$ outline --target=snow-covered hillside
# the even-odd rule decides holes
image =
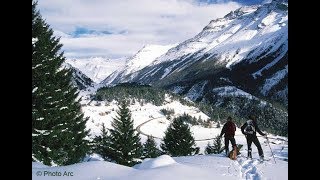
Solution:
[[[166,129],[169,125],[171,121],[167,120],[165,115],[159,110],[164,109],[174,109],[175,113],[174,115],[175,117],[186,113],[194,117],[199,118],[199,117],[203,120],[207,120],[209,117],[202,112],[197,108],[181,104],[180,102],[175,100],[171,100],[168,96],[165,104],[161,106],[157,106],[150,103],[146,103],[142,105],[137,101],[135,103],[131,103],[129,108],[132,114],[132,118],[134,121],[134,128],[138,128],[142,135],[141,136],[143,142],[146,138],[145,134],[151,135],[158,139],[162,138]],[[93,137],[100,134],[100,132],[103,122],[107,128],[112,128],[111,123],[113,119],[116,115],[116,111],[118,108],[118,102],[114,101],[110,102],[101,101],[97,101],[83,100],[82,103],[83,105],[82,109],[85,116],[89,117],[89,121],[87,123],[87,127],[91,132],[91,137]],[[204,128],[199,126],[195,126],[190,129],[195,133],[196,137],[202,139],[212,135],[208,130],[208,128]],[[205,136],[203,136],[203,133],[209,133]],[[213,123],[212,126],[216,126]]]
[[[68,63],[74,67],[81,70],[82,72],[96,83],[98,83],[104,79],[116,70],[122,69],[125,66],[126,60],[125,58],[117,59],[108,59],[100,57],[91,57],[93,58],[79,59],[68,59],[67,58],[66,63]]]
[[[115,84],[119,82],[119,81],[124,82],[130,81],[135,75],[134,74],[140,70],[153,63],[154,60],[160,56],[164,54],[171,48],[177,45],[175,44],[171,45],[146,45],[141,49],[134,55],[131,57],[127,59],[127,63],[123,69],[119,69],[115,71],[109,76],[104,80],[100,83],[104,85]],[[126,76],[130,74],[132,74],[130,76]]]
[[[162,79],[175,72],[181,71],[191,66],[197,61],[205,62],[214,60],[216,64],[224,65],[229,68],[243,60],[248,60],[249,64],[257,61],[262,58],[277,52],[275,60],[261,69],[266,69],[270,68],[278,62],[288,51],[288,15],[286,3],[281,3],[277,0],[275,0],[268,4],[243,7],[229,13],[225,17],[213,20],[196,36],[186,41],[171,49],[165,54],[156,59],[148,69],[137,77],[137,80],[151,78],[143,76],[146,74],[157,76],[157,79]],[[164,69],[163,65],[168,62],[169,63]]]
[[[253,151],[252,155],[253,159],[246,159],[247,149],[246,140],[238,126],[235,134],[236,143],[244,145],[237,160],[234,161],[224,156],[224,152],[218,154],[204,155],[204,150],[208,143],[212,144],[214,137],[220,134],[222,126],[218,128],[216,123],[211,123],[211,127],[204,127],[199,125],[191,126],[191,130],[196,141],[196,145],[200,148],[200,155],[176,157],[172,157],[165,155],[152,159],[146,159],[140,164],[138,164],[133,167],[128,167],[105,161],[100,157],[95,154],[90,155],[84,159],[84,162],[67,166],[53,167],[49,167],[39,163],[32,162],[32,176],[33,180],[54,179],[83,180],[99,179],[104,180],[110,179],[115,180],[125,180],[129,179],[136,180],[145,179],[160,180],[165,179],[169,180],[220,179],[260,179],[281,180],[288,179],[288,138],[273,135],[268,133],[269,141],[262,137],[258,137],[263,149],[266,161],[262,162],[257,161],[258,155],[256,147],[252,145]],[[195,107],[182,104],[178,101],[173,99],[167,94],[163,105],[158,106],[148,103],[141,104],[137,101],[131,103],[129,108],[132,114],[132,118],[134,121],[134,128],[140,132],[141,142],[145,143],[148,134],[154,136],[158,147],[160,147],[164,133],[171,121],[162,114],[160,110],[164,108],[174,109],[174,117],[186,113],[190,115],[206,121],[209,117]],[[84,113],[89,119],[86,126],[91,131],[90,138],[99,135],[103,122],[107,128],[111,128],[111,123],[116,114],[118,102],[94,101],[89,98],[91,92],[81,91],[82,99],[81,98],[82,109]],[[231,87],[225,90],[236,94],[241,96],[246,94],[240,91],[236,91]],[[219,93],[225,93],[225,91],[219,90]],[[272,154],[275,158],[274,162]]]
[[[66,62],[72,66],[82,71],[82,72],[96,83],[100,83],[99,87],[111,84],[115,84],[111,82],[119,82],[120,80],[123,82],[131,80],[131,76],[123,78],[129,74],[133,74],[144,68],[149,65],[158,57],[166,53],[172,47],[176,46],[176,43],[171,45],[146,45],[141,49],[137,53],[131,57],[127,58],[113,59],[107,59],[100,57],[95,57],[83,59],[67,59]]]
[[[72,79],[71,79],[73,84],[78,87],[79,90],[84,90],[90,88],[94,88],[96,85],[89,77],[82,73],[82,71],[75,67],[67,63],[63,63],[63,67],[71,70],[72,72]]]
[[[155,59],[164,54],[171,48],[177,45],[175,44],[171,45],[147,45],[145,46],[135,54],[135,55],[128,59],[128,63],[126,65],[125,70],[123,75],[127,75],[131,73],[133,73],[144,68],[145,67],[151,64]]]
[[[233,161],[221,154],[174,157],[173,158],[167,155],[163,155],[153,159],[146,159],[140,164],[138,164],[133,167],[128,167],[105,161],[95,161],[85,162],[67,166],[57,167],[48,167],[38,163],[32,163],[32,180],[38,180],[49,179],[56,180],[54,179],[83,180],[136,180],[146,179],[151,180],[196,180],[194,179],[209,180],[215,179],[224,180],[236,180],[241,179],[256,180],[260,179],[277,180],[284,180],[288,179],[288,162],[280,159],[288,156],[287,151],[288,153],[287,145],[283,144],[275,144],[271,143],[276,158],[276,162],[271,158],[270,160],[261,163],[255,158],[256,154],[253,154],[253,159],[246,159],[243,154],[246,154],[246,150],[243,149],[237,160]],[[270,158],[270,152],[264,144],[263,147],[266,155]],[[253,149],[254,153],[257,150]]]
[[[265,156],[268,161],[261,163],[257,161],[258,156],[256,147],[253,144],[253,159],[249,160],[245,158],[247,152],[246,141],[238,126],[235,137],[236,143],[244,145],[237,160],[233,161],[225,157],[224,153],[213,155],[201,155],[178,157],[172,157],[164,155],[154,159],[146,159],[140,164],[138,164],[133,167],[128,167],[104,161],[100,157],[95,154],[88,156],[84,161],[89,161],[68,166],[54,167],[48,167],[38,163],[33,163],[32,176],[34,180],[43,179],[77,179],[75,180],[108,179],[120,180],[129,179],[149,179],[156,180],[160,179],[177,180],[200,179],[204,180],[209,179],[268,179],[272,180],[281,179],[288,179],[288,147],[287,138],[268,134],[270,138],[270,145],[276,159],[276,163],[274,163],[271,151],[266,141],[263,137],[259,137]],[[141,104],[137,101],[131,103],[129,108],[131,111],[134,122],[134,127],[140,132],[141,142],[145,143],[148,134],[154,136],[156,142],[159,149],[166,129],[171,122],[159,111],[164,108],[174,109],[174,116],[178,116],[184,113],[205,120],[209,118],[197,108],[181,104],[179,101],[173,100],[167,95],[164,105],[158,106],[148,103]],[[90,138],[99,135],[103,122],[107,128],[111,128],[111,122],[116,115],[116,111],[118,107],[116,101],[109,102],[103,101],[93,101],[88,98],[89,94],[86,95],[82,90],[83,97],[81,103],[84,114],[89,117],[86,128],[91,130]],[[221,133],[221,125],[218,129],[216,123],[212,123],[210,127],[206,128],[198,125],[190,127],[196,141],[196,145],[200,148],[200,154],[204,154],[204,150],[208,143],[213,144],[213,138]]]
[[[155,139],[159,146],[162,141],[162,139],[167,128],[171,122],[161,111],[161,109],[173,109],[174,113],[172,117],[176,117],[185,113],[203,121],[209,120],[209,117],[194,106],[185,105],[176,100],[173,100],[171,96],[167,95],[164,105],[159,106],[149,103],[144,103],[143,105],[137,101],[131,102],[129,108],[132,114],[132,118],[134,121],[134,126],[140,133],[142,142],[145,142],[147,135],[152,135]],[[91,138],[101,133],[100,131],[103,123],[107,128],[112,128],[111,123],[116,115],[116,111],[118,108],[118,102],[116,101],[109,102],[103,101],[93,101],[88,98],[82,98],[82,109],[85,116],[89,117],[87,124],[87,129],[90,129],[91,134]],[[212,143],[213,138],[219,134],[220,134],[222,127],[217,128],[217,123],[212,122],[207,128],[202,125],[190,125],[190,128],[196,141],[197,146],[200,147],[200,153],[204,153],[205,148],[208,142]],[[240,96],[248,96],[243,92],[234,90],[237,90],[231,87],[228,90]],[[246,142],[238,126],[235,136],[239,136],[243,143]],[[226,93],[226,89],[218,91],[221,93]]]
[[[227,86],[234,86],[248,93],[266,97],[286,105],[287,101],[288,55],[288,2],[281,0],[274,0],[269,3],[258,5],[242,7],[229,13],[225,17],[213,20],[197,35],[171,48],[165,53],[157,58],[153,61],[144,61],[151,63],[138,71],[115,74],[109,77],[107,83],[117,84],[123,82],[134,82],[172,89],[179,87],[184,87],[181,93],[188,96],[192,95],[194,100],[201,100],[204,95],[216,87]],[[196,94],[194,89],[200,89],[202,93]]]

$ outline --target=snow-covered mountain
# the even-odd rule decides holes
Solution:
[[[287,98],[288,88],[287,84],[288,72],[288,1],[274,0],[267,4],[242,7],[229,13],[225,17],[213,20],[196,36],[183,42],[176,46],[170,49],[164,54],[157,58],[144,68],[138,71],[121,74],[122,75],[113,74],[112,81],[107,81],[116,84],[122,82],[136,82],[144,84],[149,84],[174,90],[179,89],[181,94],[194,94],[193,91],[201,86],[200,91],[197,91],[197,99],[202,100],[205,95],[213,96],[212,89],[225,86],[234,86],[239,89],[257,96],[261,96],[287,104]]]
[[[79,90],[84,90],[90,87],[94,87],[95,85],[95,84],[89,77],[84,74],[78,69],[74,67],[67,63],[64,63],[63,66],[67,68],[71,69],[72,73],[72,83],[76,86],[77,86]]]
[[[279,124],[279,129],[283,135],[287,134],[288,113],[285,107],[275,106],[267,102],[274,101],[287,105],[288,85],[287,86],[288,71],[288,1],[275,0],[270,3],[259,5],[243,7],[236,10],[219,19],[213,20],[196,36],[177,45],[160,46],[156,45],[148,45],[143,48],[132,57],[127,59],[125,65],[117,69],[97,85],[94,89],[108,85],[114,85],[125,82],[136,82],[140,84],[149,84],[153,86],[168,89],[178,94],[183,95],[193,101],[199,101],[225,109],[239,117],[247,118],[249,114],[254,113],[265,122],[264,126],[268,127],[275,123]]]
[[[114,84],[115,84],[119,82],[126,82],[131,81],[133,77],[135,77],[138,71],[153,63],[154,60],[160,56],[164,54],[171,48],[177,45],[175,44],[171,45],[146,45],[141,49],[134,55],[132,57],[128,58],[125,65],[123,69],[118,69],[115,71],[99,84],[105,85]]]
[[[74,67],[82,71],[82,73],[89,77],[91,79],[95,82],[98,83],[103,80],[115,71],[121,69],[125,66],[126,60],[125,58],[115,59],[108,59],[100,57],[91,57],[93,58],[77,59],[68,59],[67,58],[66,63],[68,63]]]

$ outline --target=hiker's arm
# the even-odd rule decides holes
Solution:
[[[262,132],[259,128],[257,124],[256,125],[256,130],[260,135],[265,136],[266,134]]]
[[[246,123],[242,125],[241,128],[241,132],[246,135],[246,132],[245,134],[244,129],[246,125]]]
[[[226,124],[225,123],[221,131],[220,136],[221,138],[222,136],[225,132],[224,133],[225,129]]]

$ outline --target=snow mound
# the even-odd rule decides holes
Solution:
[[[89,162],[84,162],[66,166],[54,167],[38,168],[32,167],[32,180],[44,180],[48,179],[59,180],[101,180],[110,179],[115,180],[115,179],[119,180],[130,179],[130,176],[137,170],[130,167],[125,166],[109,162],[103,161],[93,161]],[[65,175],[64,172],[73,173],[70,175]],[[54,173],[54,175],[50,174],[44,172],[49,172]]]
[[[176,162],[173,158],[168,155],[163,155],[158,157],[154,159],[152,159],[148,158],[143,161],[137,168],[140,169],[149,169],[165,166],[171,165],[176,163]]]
[[[89,155],[84,158],[83,162],[96,161],[104,161],[104,160],[101,156],[101,155],[94,153],[90,155]]]
[[[32,168],[46,168],[50,166],[47,166],[39,162],[32,162]]]
[[[220,155],[204,155],[192,156],[174,157],[174,161],[170,156],[164,155],[154,159],[147,160],[140,165],[147,167],[153,167],[150,165],[154,164],[154,167],[159,167],[161,168],[138,169],[136,164],[134,168],[104,161],[96,161],[84,162],[66,166],[50,167],[45,167],[40,163],[32,163],[32,179],[35,180],[114,180],[140,180],[144,179],[149,180],[210,180],[214,179],[223,180],[256,179],[262,179],[279,180],[288,179],[287,145],[280,145],[270,144],[274,150],[275,156],[277,160],[276,164],[272,161],[267,161],[263,163],[258,163],[258,154],[255,150],[253,154],[254,159],[250,160],[246,159],[246,157],[240,157],[235,161],[233,161]],[[267,151],[268,146],[262,145],[266,156],[272,158],[271,153]],[[240,153],[245,154],[247,150],[243,149]],[[286,156],[281,160],[280,156]],[[69,173],[72,175],[65,175],[65,173]],[[38,165],[43,168],[37,168]],[[245,141],[244,136],[242,141]]]

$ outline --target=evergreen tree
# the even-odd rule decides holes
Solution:
[[[112,151],[114,155],[114,161],[121,165],[131,166],[139,162],[142,155],[142,151],[143,149],[140,140],[139,133],[135,133],[135,129],[133,127],[133,121],[131,118],[131,114],[129,110],[127,102],[122,101],[119,106],[119,110],[117,112],[117,117],[113,119],[112,125],[113,129],[110,129],[110,146]]]
[[[213,152],[213,148],[208,141],[206,148],[205,149],[205,154],[212,154]]]
[[[213,142],[212,151],[212,153],[217,154],[221,153],[223,151],[222,146],[222,144],[221,139],[219,135],[218,135],[214,138]]]
[[[198,151],[195,145],[195,141],[193,136],[192,135],[189,127],[188,124],[184,123],[185,122],[190,122],[190,119],[185,119],[188,118],[192,118],[189,116],[180,116],[178,117],[173,119],[173,121],[168,128],[165,133],[165,136],[161,145],[162,150],[168,154],[172,155],[173,156],[182,156],[191,155]]]
[[[99,136],[95,136],[95,138],[93,140],[93,151],[98,154],[101,155],[102,158],[107,161],[110,161],[115,158],[114,157],[110,147],[110,135],[108,135],[108,133],[107,129],[106,129],[104,124],[102,124],[101,133],[101,135]]]
[[[49,26],[42,18],[39,12],[36,8],[37,2],[32,1],[32,161],[39,161],[47,165],[66,165],[80,162],[89,149],[88,142],[85,138],[89,132],[84,128],[87,120],[81,111],[81,107],[78,98],[78,90],[73,86],[71,81],[72,73],[69,69],[62,68],[62,64],[65,60],[63,54],[60,50],[62,46],[59,42],[59,39],[53,36],[53,31]]]
[[[148,137],[147,141],[143,144],[143,158],[153,158],[157,157],[161,155],[161,151],[157,148],[156,143],[153,137],[152,136],[148,136]]]

